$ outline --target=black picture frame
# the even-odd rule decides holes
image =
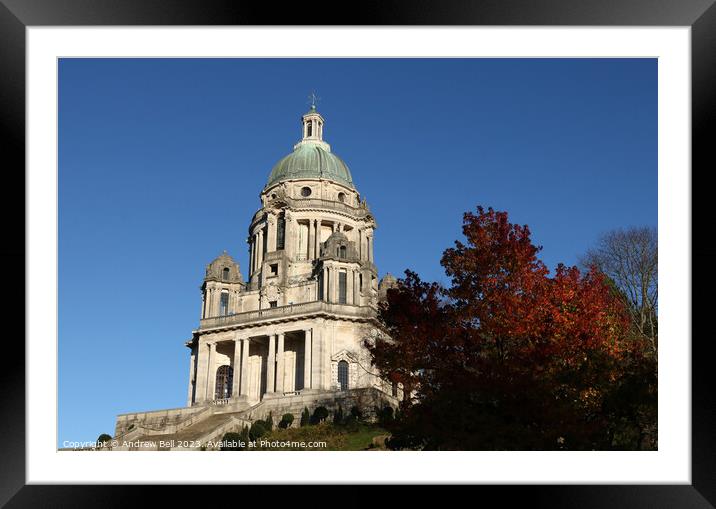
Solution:
[[[346,10],[347,5],[339,2],[285,3],[278,4],[224,0],[63,0],[0,0],[0,153],[3,157],[5,191],[2,201],[5,237],[0,255],[4,272],[5,291],[13,298],[5,308],[7,318],[18,308],[17,289],[26,287],[18,267],[25,267],[25,224],[14,219],[23,205],[25,146],[25,30],[29,26],[148,25],[556,25],[691,26],[692,46],[692,190],[709,193],[708,185],[694,185],[716,167],[709,127],[713,127],[716,119],[716,7],[713,0],[493,0],[485,1],[365,0]],[[716,394],[714,390],[710,335],[694,336],[692,344],[692,485],[530,486],[481,487],[481,496],[498,497],[502,506],[525,500],[531,507],[600,507],[699,508],[716,506]],[[75,507],[138,503],[146,497],[140,487],[110,486],[25,485],[25,416],[25,363],[18,360],[0,368],[0,386],[4,389],[3,416],[0,420],[0,455],[3,464],[0,479],[0,503],[10,507],[40,506]],[[692,270],[716,254],[716,249],[708,247],[708,235],[712,230],[709,214],[693,212]],[[6,333],[3,353],[9,358],[26,359],[23,345],[18,339],[24,331]],[[706,291],[713,287],[713,271],[700,272],[693,289]],[[705,308],[692,316],[708,316],[707,299],[697,300],[692,296],[693,309]],[[15,317],[4,324],[18,327],[22,322]],[[421,497],[421,490],[415,490],[403,500],[412,496]]]

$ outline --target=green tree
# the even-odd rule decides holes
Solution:
[[[258,420],[251,424],[251,428],[249,430],[249,440],[253,441],[257,440],[263,436],[268,433],[265,422],[260,420]]]
[[[280,428],[285,429],[290,427],[294,420],[294,416],[290,413],[287,413],[283,415],[279,425]]]
[[[242,440],[242,434],[234,432],[225,433],[221,440],[222,444],[220,450],[225,451],[233,451],[244,450],[241,446]]]
[[[319,424],[325,420],[329,415],[327,408],[323,406],[319,406],[315,408],[310,420],[310,424]]]
[[[306,426],[310,424],[310,415],[309,411],[307,407],[304,407],[304,409],[302,412],[300,422],[300,426],[302,427]]]
[[[103,433],[102,432],[97,439],[97,443],[103,446],[105,446],[112,438],[109,434]]]
[[[271,411],[263,421],[265,427],[268,432],[272,431],[273,427],[273,421],[272,412]]]
[[[344,420],[344,417],[342,408],[340,404],[339,404],[337,409],[334,413],[333,420],[333,424],[335,425],[339,425],[343,424]]]

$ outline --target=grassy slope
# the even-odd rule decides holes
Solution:
[[[335,426],[327,421],[321,424],[287,429],[275,429],[261,439],[271,441],[289,441],[304,442],[325,441],[328,446],[302,449],[300,447],[268,448],[257,447],[251,450],[317,450],[348,451],[369,450],[374,437],[381,435],[388,435],[387,431],[379,426],[362,423],[350,426]]]

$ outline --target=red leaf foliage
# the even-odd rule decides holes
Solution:
[[[594,269],[582,274],[576,267],[557,266],[553,277],[537,256],[541,248],[531,243],[529,227],[511,224],[506,213],[478,207],[476,213],[465,213],[463,225],[464,243],[459,241],[444,252],[441,262],[452,282],[449,288],[421,281],[418,275],[409,271],[396,288],[389,290],[379,313],[386,337],[367,343],[375,365],[389,380],[403,384],[402,417],[394,425],[394,445],[429,448],[527,449],[572,448],[619,448],[625,439],[615,421],[632,423],[652,387],[644,357],[644,343],[630,335],[629,314],[605,277]],[[460,416],[448,418],[452,411]]]

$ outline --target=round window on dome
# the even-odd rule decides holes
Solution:
[[[302,187],[301,190],[301,194],[303,197],[307,197],[311,195],[312,191],[310,187]]]
[[[341,191],[338,195],[338,201],[343,202],[341,203],[345,202],[346,194],[342,192]]]

